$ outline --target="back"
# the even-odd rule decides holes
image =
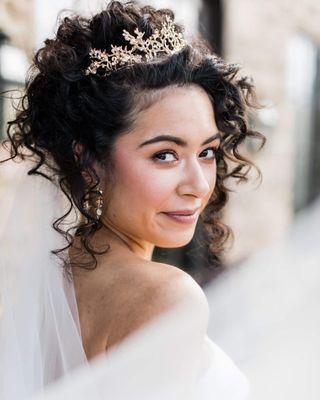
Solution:
[[[173,307],[180,301],[187,299],[205,313],[204,324],[206,328],[208,322],[209,310],[207,300],[201,288],[190,275],[176,267],[158,262],[133,259],[125,259],[121,264],[115,263],[111,266],[101,266],[92,271],[78,271],[75,275],[75,286],[83,343],[88,360],[118,344],[126,337],[156,317]]]

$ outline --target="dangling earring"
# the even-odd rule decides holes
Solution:
[[[98,189],[90,193],[89,196],[93,193],[94,195],[94,201],[90,202],[88,197],[84,202],[84,208],[86,212],[94,214],[96,219],[99,220],[102,214],[103,200],[103,192],[99,187]]]
[[[99,220],[102,214],[103,200],[103,193],[101,189],[98,189],[97,192],[98,192],[98,196],[96,200],[96,218]]]

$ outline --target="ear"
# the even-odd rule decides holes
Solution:
[[[74,154],[75,159],[76,161],[81,163],[82,154],[84,149],[83,145],[79,143],[74,141],[72,147]],[[103,176],[103,171],[100,165],[97,161],[94,161],[91,167],[95,172],[101,180]],[[85,170],[84,169],[81,173],[84,179],[88,185],[92,183],[92,177],[90,173]]]

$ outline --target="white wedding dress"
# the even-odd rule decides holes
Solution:
[[[42,395],[34,397],[36,400],[73,399],[81,400],[110,399],[123,400],[127,399],[134,400],[189,400],[243,400],[248,398],[249,386],[247,379],[237,368],[228,356],[203,333],[205,318],[203,311],[192,309],[186,304],[167,314],[158,319],[123,341],[120,345],[105,356],[99,356],[91,362],[91,367],[77,369],[66,378],[51,386]]]
[[[243,400],[248,399],[250,385],[247,379],[231,360],[207,335],[209,307],[205,294],[199,286],[199,298],[195,300],[186,299],[174,308],[154,319],[113,347],[107,353],[97,356],[88,363],[82,345],[73,284],[67,282],[55,258],[49,254],[49,249],[62,247],[61,237],[50,227],[54,219],[61,215],[66,206],[62,200],[60,191],[42,177],[26,175],[27,162],[6,167],[11,183],[10,189],[4,191],[1,198],[0,247],[1,254],[0,267],[0,400],[34,399],[53,400],[64,399],[87,400],[188,400]]]

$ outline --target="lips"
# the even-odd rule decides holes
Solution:
[[[197,221],[198,215],[198,209],[192,210],[188,209],[190,210],[179,210],[172,212],[164,212],[163,214],[172,221],[184,224],[193,224]]]
[[[200,207],[199,207],[195,209],[176,210],[176,211],[165,212],[165,214],[173,215],[188,216],[193,215],[197,212]]]

